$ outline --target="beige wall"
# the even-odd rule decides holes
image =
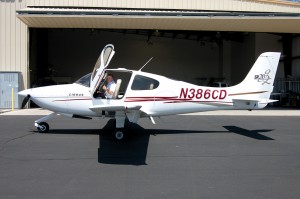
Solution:
[[[20,9],[25,7],[25,1],[20,0],[16,1],[2,0],[0,2],[0,71],[18,71],[22,72],[23,76],[24,82],[27,82],[28,77],[27,76],[27,72],[28,40],[28,30],[27,26],[22,23],[16,16],[16,10]],[[28,85],[24,85],[25,87]]]

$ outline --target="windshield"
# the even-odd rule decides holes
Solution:
[[[86,75],[77,80],[75,83],[88,87],[90,87],[90,83],[91,75],[93,73],[90,73]]]

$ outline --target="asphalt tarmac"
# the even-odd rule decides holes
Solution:
[[[38,133],[33,125],[33,121],[41,117],[37,115],[0,115],[0,198],[123,198],[127,199],[142,198],[193,198],[247,198],[251,199],[260,198],[300,198],[300,145],[299,116],[275,116],[207,116],[185,115],[165,117],[156,120],[157,124],[153,125],[149,119],[141,119],[137,125],[127,124],[128,134],[127,139],[122,142],[116,142],[110,133],[114,122],[107,119],[85,120],[64,118],[58,116],[48,122],[51,129],[49,133],[43,134]]]

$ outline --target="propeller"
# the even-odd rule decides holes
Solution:
[[[25,106],[30,99],[30,95],[28,95],[23,99],[21,107],[23,110]]]

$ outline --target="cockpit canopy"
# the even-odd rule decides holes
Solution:
[[[101,80],[105,78],[104,75],[105,68],[107,67],[115,52],[114,51],[114,46],[111,44],[109,44],[105,46],[97,60],[97,61],[94,67],[93,72],[86,75],[82,77],[74,83],[76,83],[87,87],[91,87],[92,93],[95,92],[95,91],[101,82]]]

